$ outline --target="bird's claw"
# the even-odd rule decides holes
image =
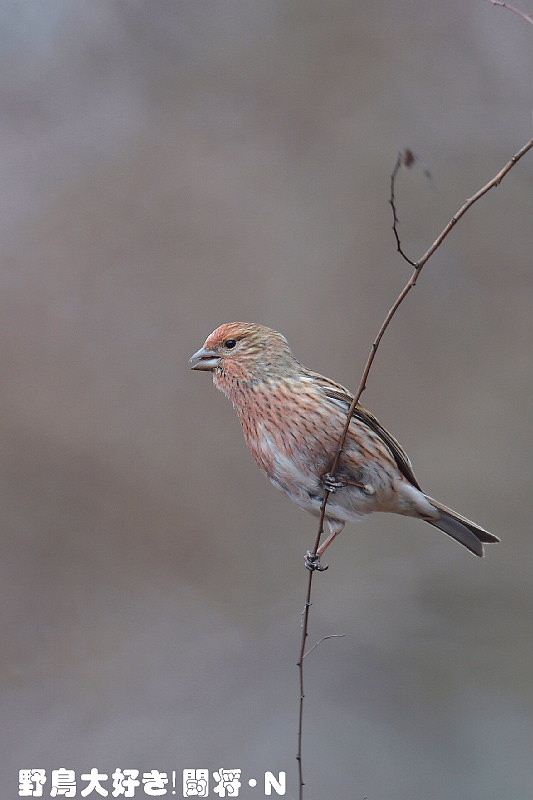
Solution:
[[[320,555],[316,553],[311,553],[311,551],[307,551],[305,559],[305,565],[308,570],[312,572],[316,570],[317,571],[326,571],[329,567],[329,565],[322,565],[320,561]]]
[[[346,481],[339,478],[329,473],[325,473],[327,474],[322,475],[321,480],[322,485],[331,493],[335,493],[339,489],[343,488],[347,485]]]

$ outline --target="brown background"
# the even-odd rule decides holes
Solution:
[[[371,340],[410,270],[396,253],[387,201],[389,175],[399,147],[409,146],[422,156],[434,174],[434,187],[417,171],[400,176],[398,199],[405,247],[419,257],[461,203],[495,173],[531,134],[529,27],[513,14],[477,0],[376,0],[372,3],[256,0],[1,2],[1,270],[2,760],[1,796],[16,797],[18,770],[27,767],[115,770],[241,767],[244,779],[286,769],[294,798],[299,627],[306,578],[302,556],[315,537],[316,523],[272,489],[250,462],[234,412],[205,375],[189,372],[187,359],[219,323],[241,319],[261,322],[283,331],[302,362],[352,387],[357,384]],[[349,528],[330,552],[330,571],[316,580],[310,642],[335,632],[346,636],[323,643],[308,660],[304,758],[309,798],[342,797],[375,800],[523,799],[529,796],[528,637],[527,575],[530,551],[531,155],[464,219],[431,262],[384,341],[363,400],[408,449],[424,489],[503,537],[482,562],[427,526],[383,514]],[[244,786],[241,797],[264,796]]]

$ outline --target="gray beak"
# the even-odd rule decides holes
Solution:
[[[189,359],[189,363],[191,363],[191,369],[207,371],[213,371],[219,364],[221,359],[215,352],[204,349],[206,348],[201,348]]]

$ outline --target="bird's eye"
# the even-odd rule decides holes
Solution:
[[[232,349],[236,346],[236,342],[237,343],[235,339],[230,339],[225,341],[225,347],[228,349]]]

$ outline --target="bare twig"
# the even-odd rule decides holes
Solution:
[[[396,211],[394,191],[396,178],[401,165],[405,166],[406,150],[399,155],[391,177],[391,189],[390,202],[393,213],[393,228],[397,243],[398,250],[402,256],[414,269],[409,279],[388,312],[373,342],[357,389],[347,414],[346,420],[329,473],[333,478],[336,473],[352,418],[360,398],[366,387],[366,383],[381,340],[395,314],[407,295],[415,285],[424,265],[439,247],[455,225],[473,205],[491,189],[499,185],[504,177],[527,152],[533,148],[533,138],[516,153],[494,177],[471,197],[467,199],[423,256],[416,262],[411,261],[403,251],[398,232],[398,219]],[[306,653],[305,648],[308,635],[309,611],[311,604],[312,583],[314,572],[309,571],[306,598],[302,619],[302,632],[299,658],[298,663],[300,683],[300,696],[297,758],[299,774],[299,800],[303,800],[302,742],[304,697],[304,673],[303,664]],[[327,504],[331,492],[325,487],[313,553],[317,553],[323,532]]]
[[[413,262],[399,250],[407,262],[414,266],[414,271],[385,318],[372,345],[359,385],[347,414],[346,422],[340,438],[335,457],[329,473],[333,476],[336,474],[351,420],[359,400],[366,387],[366,382],[379,345],[384,334],[397,310],[411,289],[415,286],[422,269],[429,259],[440,246],[455,225],[474,204],[491,189],[499,185],[503,178],[514,166],[533,146],[533,138],[516,153],[494,177],[471,197],[467,199],[423,256],[417,262]],[[326,490],[325,495],[326,499],[321,510],[321,515],[319,528],[323,528],[323,523],[327,502],[330,492]],[[394,193],[391,197],[394,219],[398,220],[394,205]]]
[[[530,24],[533,24],[533,15],[522,11],[511,5],[505,2],[501,2],[501,0],[487,0],[494,5],[505,8],[521,17],[521,18]]]
[[[323,637],[319,640],[304,654],[303,658],[307,657],[309,654],[323,642],[329,639],[334,638],[344,638],[347,634],[331,634]]]
[[[418,162],[422,163],[420,158],[408,147],[403,150],[399,151],[396,163],[390,177],[390,194],[389,203],[392,209],[393,217],[393,232],[396,240],[397,250],[402,256],[411,266],[416,267],[416,263],[409,258],[403,250],[398,231],[399,220],[397,214],[395,200],[395,189],[396,179],[399,171],[402,167],[410,169]],[[424,164],[424,174],[427,179],[432,181],[432,175]]]
[[[304,689],[304,677],[303,662],[306,654],[305,649],[308,633],[308,627],[309,611],[311,604],[311,596],[313,572],[309,571],[308,578],[305,604],[302,614],[302,621],[301,626],[302,632],[299,657],[297,664],[299,672],[299,684],[300,688],[298,730],[298,746],[296,759],[298,764],[299,782],[299,798],[302,800],[304,783],[303,779],[302,756],[303,716],[305,694]],[[314,553],[318,548],[323,529],[323,515],[321,521],[316,539]]]

